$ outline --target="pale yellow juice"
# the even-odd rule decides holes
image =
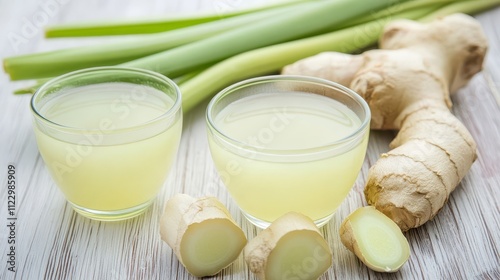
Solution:
[[[216,138],[209,132],[209,142],[213,158],[218,171],[228,190],[243,212],[260,220],[271,222],[287,212],[296,211],[307,215],[315,221],[329,218],[347,195],[356,179],[365,155],[368,138],[368,127],[358,140],[336,145],[329,145],[356,132],[361,127],[361,120],[354,112],[337,101],[320,95],[297,92],[290,92],[244,97],[228,105],[219,112],[215,119],[219,131],[235,141],[224,141]]]
[[[181,133],[182,121],[179,115],[168,123],[153,121],[168,110],[174,101],[159,90],[143,86],[134,88],[124,83],[90,85],[73,90],[83,90],[87,93],[74,95],[69,89],[67,94],[61,94],[42,107],[43,116],[60,125],[81,128],[81,133],[66,133],[62,131],[55,131],[35,125],[35,129],[39,150],[52,176],[69,201],[77,207],[92,211],[118,211],[148,204],[158,193],[165,180],[177,150]],[[140,125],[144,125],[139,131],[132,128]]]

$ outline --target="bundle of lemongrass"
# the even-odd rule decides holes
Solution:
[[[185,112],[227,85],[246,78],[275,72],[284,66],[306,57],[325,51],[337,51],[349,53],[369,46],[375,43],[386,23],[394,19],[404,18],[426,21],[456,12],[473,13],[488,9],[500,4],[500,0],[385,0],[371,1],[325,0],[308,1],[301,0],[288,0],[268,7],[215,16],[210,15],[132,23],[106,23],[83,25],[63,25],[46,28],[46,37],[122,35],[143,33],[140,39],[122,40],[112,43],[10,57],[3,61],[4,68],[12,80],[37,79],[37,83],[32,87],[21,89],[15,93],[31,93],[49,78],[75,70],[94,66],[117,65],[153,70],[176,80],[183,95],[183,108]]]

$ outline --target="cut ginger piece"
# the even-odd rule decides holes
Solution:
[[[161,237],[173,250],[179,260],[190,273],[197,277],[210,276],[216,274],[229,265],[239,256],[247,241],[244,233],[231,217],[230,214],[223,204],[214,197],[210,197],[194,198],[185,194],[178,194],[171,198],[166,204],[165,209],[160,222],[160,229]]]
[[[398,270],[405,264],[409,257],[410,251],[408,242],[401,230],[395,222],[372,206],[366,206],[356,210],[347,217],[341,225],[340,232],[341,242],[351,251],[366,265],[374,271],[383,272],[394,272]]]
[[[326,241],[321,234],[314,222],[308,217],[298,213],[290,212],[277,219],[266,229],[261,232],[253,239],[248,243],[244,250],[245,259],[251,271],[257,275],[262,280],[266,279],[270,280],[279,279],[316,279],[322,275],[332,264],[332,253]]]

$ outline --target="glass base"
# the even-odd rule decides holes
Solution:
[[[262,220],[255,217],[241,210],[242,213],[247,220],[254,225],[259,228],[264,229],[268,227],[271,223],[272,222]],[[319,228],[323,226],[330,221],[334,214],[334,213],[331,214],[318,220],[314,220],[315,225]]]
[[[104,221],[117,221],[129,219],[137,216],[143,213],[152,203],[154,199],[151,200],[137,206],[130,208],[114,211],[105,211],[89,209],[85,208],[69,202],[75,211],[81,215],[85,217],[89,218],[93,220]]]

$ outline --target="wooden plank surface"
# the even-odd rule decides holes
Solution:
[[[141,216],[127,221],[110,223],[91,221],[76,214],[68,205],[50,177],[38,153],[31,125],[29,102],[30,96],[12,96],[13,90],[26,83],[10,82],[4,72],[0,76],[0,197],[0,279],[193,279],[178,262],[169,247],[160,240],[158,219],[166,199],[179,191],[196,196],[215,195],[224,202],[250,239],[259,231],[244,219],[220,182],[208,151],[204,120],[205,103],[185,117],[182,141],[177,160],[169,178],[154,205]],[[500,279],[500,214],[499,207],[500,185],[500,36],[498,29],[500,22],[500,7],[476,16],[483,25],[490,42],[490,50],[485,63],[485,69],[453,97],[454,104],[453,111],[471,131],[478,144],[479,158],[438,216],[427,224],[406,234],[411,246],[411,259],[399,272],[392,274],[379,274],[368,269],[340,243],[338,231],[341,220],[356,208],[366,204],[362,191],[369,166],[375,162],[381,152],[387,151],[389,143],[394,134],[390,132],[373,132],[370,137],[367,157],[354,187],[331,221],[322,230],[334,253],[334,264],[321,279]],[[181,1],[137,0],[84,1],[72,0],[25,0],[17,1],[0,0],[0,58],[18,54],[100,42],[107,39],[65,39],[43,40],[41,25],[76,21],[131,17],[149,17],[153,15],[190,13],[198,11],[218,12],[224,9],[234,9],[264,1],[220,0],[216,1],[198,0]],[[10,163],[15,166],[17,178],[16,186],[15,273],[7,270],[10,250],[9,237],[7,206],[7,167]],[[241,257],[213,279],[254,279]],[[23,37],[22,41],[12,41],[13,34]]]

